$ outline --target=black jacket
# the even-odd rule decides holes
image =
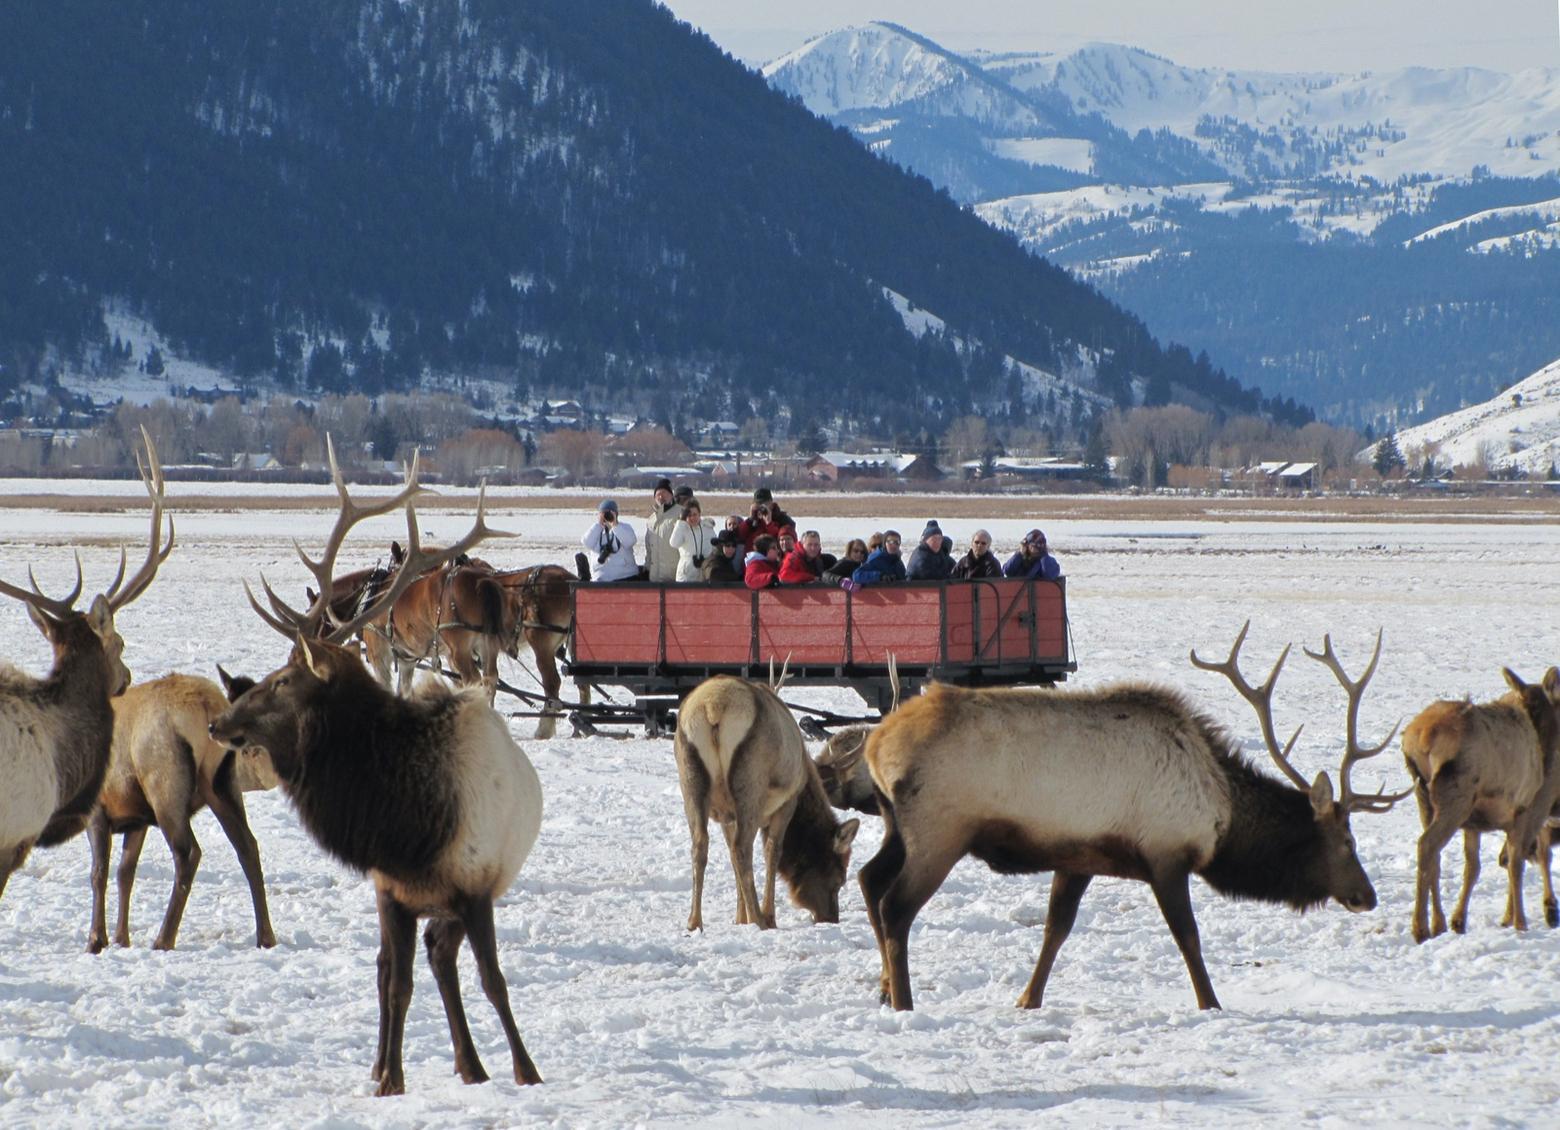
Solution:
[[[954,567],[952,575],[953,579],[965,579],[998,578],[1003,575],[1001,562],[988,550],[976,558],[972,550],[962,557]]]

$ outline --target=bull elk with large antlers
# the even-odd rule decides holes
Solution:
[[[171,518],[166,542],[161,541],[166,490],[155,447],[143,428],[146,451],[137,461],[152,504],[150,547],[142,567],[126,582],[124,552],[114,582],[82,612],[74,608],[83,586],[79,554],[75,587],[65,598],[49,598],[40,591],[29,569],[30,591],[0,581],[0,593],[20,601],[51,646],[54,662],[49,676],[39,680],[10,667],[0,668],[0,857],[0,893],[12,873],[24,863],[33,845],[54,846],[82,832],[93,809],[108,766],[114,720],[110,700],[128,687],[131,675],[122,660],[123,642],[114,625],[115,615],[147,589],[175,543]]]
[[[1359,698],[1380,657],[1380,638],[1368,669],[1357,683],[1347,680],[1328,640],[1323,653],[1306,653],[1329,666],[1349,692],[1348,745],[1340,770],[1338,794],[1324,772],[1308,785],[1288,760],[1295,738],[1281,749],[1273,735],[1270,698],[1288,647],[1261,688],[1251,689],[1236,666],[1247,624],[1224,663],[1191,662],[1225,674],[1257,711],[1270,755],[1292,785],[1264,775],[1246,762],[1228,735],[1173,690],[1135,683],[1091,691],[933,688],[888,717],[868,739],[866,757],[886,823],[883,847],[861,870],[860,880],[881,952],[883,998],[897,1009],[913,1008],[906,951],[912,919],[960,859],[972,854],[1002,874],[1054,871],[1041,954],[1019,1007],[1039,1007],[1054,960],[1073,925],[1081,898],[1095,875],[1147,881],[1187,964],[1200,1009],[1220,1007],[1202,958],[1188,877],[1197,873],[1222,894],[1309,909],[1333,898],[1352,911],[1372,910],[1377,897],[1356,853],[1348,819],[1354,811],[1385,811],[1398,797],[1354,794],[1348,776],[1354,764],[1386,747],[1361,748],[1355,736]]]
[[[405,506],[408,526],[407,559],[383,593],[345,622],[331,616],[328,595],[319,596],[305,613],[290,610],[266,584],[269,610],[249,595],[261,619],[295,642],[288,662],[244,694],[211,725],[212,736],[232,747],[264,747],[305,828],[327,852],[374,880],[381,934],[379,956],[379,1039],[373,1070],[381,1096],[404,1092],[402,1049],[419,917],[432,917],[423,937],[454,1041],[456,1069],[467,1084],[487,1080],[463,1012],[457,967],[458,947],[469,938],[484,991],[498,1014],[509,1044],[517,1083],[542,1082],[515,1025],[498,959],[493,903],[514,881],[539,833],[542,797],[538,775],[480,689],[455,692],[433,682],[408,699],[398,697],[377,683],[354,652],[339,645],[393,602],[410,582],[497,533],[486,526],[480,497],[475,527],[455,544],[435,553],[420,546],[413,503],[418,493],[415,458],[403,491],[371,506],[353,503],[329,449],[333,476],[340,499],[340,514],[318,561],[298,550],[322,594],[332,593],[331,572],[343,538],[362,519]]]

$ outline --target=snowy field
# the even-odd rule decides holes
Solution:
[[[1043,1117],[1072,1124],[1530,1124],[1551,1117],[1560,1094],[1560,936],[1544,927],[1532,870],[1527,936],[1497,928],[1503,893],[1491,836],[1468,932],[1415,947],[1408,934],[1418,820],[1411,801],[1385,816],[1356,815],[1353,826],[1381,905],[1363,916],[1332,907],[1301,917],[1279,907],[1225,902],[1198,881],[1193,893],[1210,973],[1226,1010],[1199,1014],[1182,961],[1145,885],[1100,879],[1091,887],[1040,1011],[1014,1009],[1040,947],[1047,877],[999,877],[966,860],[919,917],[910,947],[917,1012],[897,1015],[877,1005],[878,960],[854,876],[844,892],[840,925],[815,927],[787,903],[773,933],[729,924],[736,897],[720,837],[711,848],[704,935],[687,935],[688,845],[669,741],[529,739],[530,720],[513,724],[545,787],[541,841],[498,913],[500,951],[519,1025],[547,1085],[516,1088],[500,1032],[466,954],[461,971],[474,1035],[495,1083],[467,1088],[457,1080],[439,996],[421,960],[406,1036],[407,1096],[372,1098],[377,930],[370,884],[322,856],[278,792],[248,796],[280,944],[255,950],[248,894],[234,856],[209,812],[195,822],[205,852],[175,953],[149,950],[173,879],[168,853],[154,832],[142,858],[129,949],[87,956],[88,849],[84,838],[34,855],[0,899],[0,1118],[7,1127],[67,1125],[504,1126],[1033,1126]],[[1183,688],[1258,750],[1256,719],[1223,680],[1188,666],[1188,647],[1221,657],[1248,616],[1247,673],[1260,680],[1286,640],[1298,644],[1275,696],[1281,730],[1306,722],[1295,759],[1304,773],[1337,766],[1345,700],[1329,672],[1298,653],[1330,632],[1350,672],[1363,668],[1379,625],[1385,629],[1383,661],[1362,708],[1362,737],[1369,742],[1437,696],[1498,694],[1503,663],[1534,679],[1560,656],[1554,596],[1560,529],[1551,524],[1057,523],[1045,528],[1067,571],[1080,686],[1141,677]],[[248,611],[238,583],[263,571],[286,593],[304,585],[288,539],[318,547],[330,513],[210,511],[179,515],[179,545],[150,591],[119,618],[137,680],[171,671],[263,673],[281,662],[287,646]],[[83,541],[89,586],[112,574],[112,538],[144,552],[145,515],[9,510],[0,498],[0,578],[24,582],[29,562],[51,593],[69,582],[71,545]],[[568,560],[590,516],[521,509],[500,517],[522,537],[484,553],[502,565]],[[44,645],[15,602],[0,601],[0,654],[33,673],[47,667]],[[342,567],[371,562],[400,525],[385,519],[354,536]],[[1405,784],[1395,748],[1355,771],[1360,789]],[[830,548],[870,527],[845,519],[818,523]],[[980,515],[935,514],[962,546]],[[869,816],[857,844],[857,866],[875,851],[881,826]],[[1006,551],[1030,522],[987,522]],[[430,536],[458,536],[460,517],[429,514]],[[848,692],[818,691],[811,700],[856,712]],[[504,678],[526,684],[526,673],[505,659]],[[1446,852],[1449,896],[1461,860]]]

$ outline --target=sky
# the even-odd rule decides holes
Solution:
[[[700,27],[726,50],[752,64],[763,63],[822,33],[875,20],[895,21],[952,49],[1039,50],[1068,51],[1093,40],[1139,46],[1183,65],[1288,71],[1333,71],[1388,70],[1411,65],[1442,67],[1468,65],[1509,72],[1537,66],[1560,67],[1560,0],[1306,0],[1068,0],[734,0],[662,0],[680,18]]]

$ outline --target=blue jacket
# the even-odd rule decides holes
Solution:
[[[1042,555],[1031,564],[1026,565],[1022,552],[1016,552],[1006,563],[1003,568],[1003,575],[1007,577],[1022,577],[1028,579],[1041,579],[1054,580],[1060,578],[1062,573],[1057,559],[1048,553]]]
[[[852,579],[858,587],[890,581],[906,581],[906,569],[899,555],[889,553],[881,548],[871,553],[852,575]]]

